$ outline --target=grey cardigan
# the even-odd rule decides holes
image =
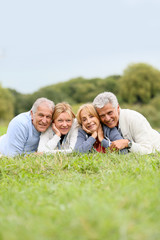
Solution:
[[[83,153],[90,152],[93,148],[93,146],[96,141],[97,140],[85,132],[82,128],[80,128],[78,129],[78,133],[77,140],[75,146],[74,151]],[[116,140],[123,139],[123,138],[116,127],[112,128],[108,128],[107,126],[103,125],[104,138],[101,143],[102,146],[106,148],[107,148],[110,146],[111,142]],[[120,153],[124,154],[128,153],[128,148],[127,150],[126,148],[119,151]]]

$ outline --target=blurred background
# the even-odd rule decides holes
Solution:
[[[160,3],[158,0],[114,0],[110,1],[106,0],[83,0],[79,1],[71,0],[66,1],[42,0],[15,1],[7,0],[0,3],[0,119],[1,125],[6,124],[16,115],[21,112],[28,111],[37,97],[46,97],[52,100],[56,103],[62,101],[67,101],[74,107],[75,114],[79,105],[85,102],[92,102],[94,97],[99,93],[105,91],[111,91],[116,94],[120,103],[121,107],[134,109],[140,112],[147,117],[153,127],[160,128],[160,49],[159,45],[160,39],[160,17],[159,13]]]

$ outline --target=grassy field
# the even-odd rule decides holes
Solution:
[[[0,159],[0,239],[7,240],[80,240],[160,240],[160,154],[154,154],[146,156],[141,156],[132,154],[124,155],[119,155],[115,153],[100,154],[99,153],[78,155],[79,154],[58,155],[32,155],[24,157],[8,158],[4,157]]]

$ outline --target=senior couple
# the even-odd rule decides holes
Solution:
[[[146,118],[138,112],[127,109],[120,109],[116,96],[110,92],[105,92],[100,94],[94,99],[93,104],[85,104],[80,107],[77,113],[77,120],[74,114],[71,107],[68,103],[59,103],[55,106],[53,102],[45,98],[39,98],[33,105],[31,111],[19,114],[10,123],[6,134],[0,137],[0,154],[13,157],[19,154],[26,154],[38,151],[43,153],[70,152],[75,151],[85,153],[93,150],[100,152],[106,152],[108,148],[112,151],[118,151],[121,153],[134,152],[142,154],[149,154],[160,150],[160,134],[152,128]]]

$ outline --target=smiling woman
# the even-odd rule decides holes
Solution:
[[[53,122],[51,127],[49,127],[47,131],[41,134],[40,140],[38,148],[38,152],[50,153],[63,152],[72,152],[74,148],[77,138],[78,130],[78,126],[77,121],[71,107],[68,103],[62,102],[63,103],[58,103],[55,107],[54,113],[53,116]]]
[[[120,139],[122,139],[122,137],[118,131],[116,127],[112,128],[110,128],[104,125],[101,125],[99,117],[93,105],[94,104],[89,103],[81,106],[80,107],[77,113],[77,118],[81,128],[79,128],[78,133],[77,141],[75,147],[75,151],[84,153],[87,152],[94,150],[96,151],[105,153],[106,151],[109,147],[112,141]],[[126,153],[129,152],[125,149],[124,148],[121,153]]]

